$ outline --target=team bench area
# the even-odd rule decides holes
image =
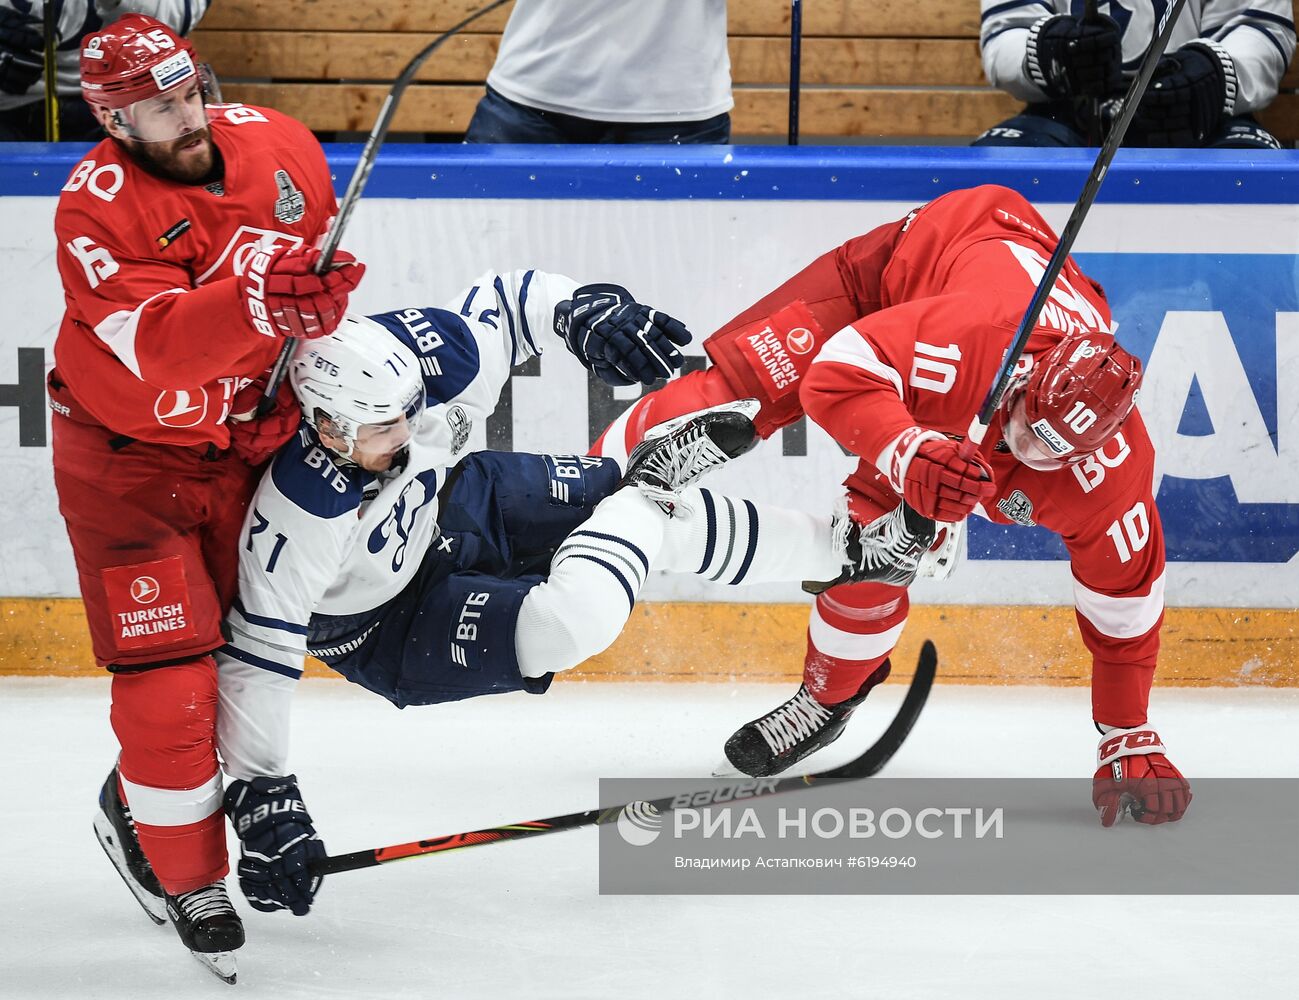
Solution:
[[[978,49],[979,5],[970,0],[814,0],[803,5],[801,132],[805,137],[962,142],[1017,111],[1020,102],[986,84]],[[275,0],[224,0],[214,5],[194,40],[223,80],[226,99],[273,106],[295,116],[319,132],[369,132],[393,78],[421,47],[481,6],[481,0],[437,0],[407,5],[345,0],[282,3]],[[787,127],[790,11],[788,0],[733,0],[729,5],[730,50],[736,106],[732,117],[735,138],[784,136]],[[394,127],[398,131],[458,139],[480,99],[510,7],[506,6],[451,39],[428,60],[400,104]],[[1259,118],[1287,145],[1299,138],[1299,76],[1292,67],[1275,102]]]

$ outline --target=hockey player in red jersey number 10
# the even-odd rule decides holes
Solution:
[[[1057,240],[1025,198],[1003,187],[984,186],[951,193],[825,254],[730,322],[704,343],[713,367],[684,376],[632,405],[596,442],[594,453],[621,458],[650,427],[684,412],[744,396],[763,402],[755,423],[764,437],[806,414],[861,460],[847,482],[847,505],[854,518],[890,528],[863,534],[880,541],[862,559],[895,561],[899,569],[893,582],[842,583],[819,592],[811,613],[802,687],[790,701],[739,729],[725,746],[731,764],[750,775],[773,775],[837,738],[852,711],[889,672],[889,656],[908,618],[908,584],[924,566],[915,556],[925,517],[939,522],[935,548],[947,550],[933,565],[950,567],[956,531],[971,512],[1001,524],[1041,525],[1058,534],[1069,552],[1079,632],[1092,658],[1092,717],[1101,734],[1092,797],[1106,827],[1126,811],[1147,824],[1179,819],[1191,798],[1189,785],[1168,758],[1146,715],[1164,611],[1164,543],[1152,491],[1154,451],[1136,405],[1141,363],[1116,344],[1105,294],[1069,259],[1052,292],[981,449],[967,461],[958,446],[995,375]]]
[[[103,788],[95,831],[125,880],[155,921],[171,918],[185,944],[228,979],[244,932],[223,888],[227,866],[221,784],[214,744],[217,681],[212,652],[223,644],[220,627],[236,586],[238,533],[262,463],[297,428],[298,410],[287,387],[271,415],[254,416],[267,373],[286,336],[315,339],[336,329],[364,267],[341,251],[330,271],[316,276],[317,246],[338,208],[328,167],[319,143],[302,124],[266,108],[211,103],[210,81],[188,42],[158,20],[128,14],[81,43],[82,93],[108,135],[73,169],[61,194],[54,223],[66,306],[49,381],[56,489],[75,557],[96,659],[113,674],[111,721],[122,751]]]

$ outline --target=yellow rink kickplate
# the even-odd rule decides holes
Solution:
[[[614,647],[568,674],[574,680],[743,682],[796,680],[801,674],[808,605],[662,602],[640,604]],[[923,639],[932,638],[940,653],[939,682],[968,684],[1087,684],[1091,664],[1077,631],[1072,607],[913,605],[909,622],[898,648],[896,677],[906,678]],[[1159,685],[1299,686],[1299,611],[1283,609],[1168,608],[1156,681]],[[0,676],[98,676],[79,598],[0,598]],[[324,665],[310,661],[307,676],[334,676]]]

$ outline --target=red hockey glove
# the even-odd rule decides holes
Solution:
[[[301,339],[313,339],[334,332],[346,311],[350,292],[358,286],[366,267],[345,251],[337,251],[330,269],[321,276],[313,271],[322,253],[316,248],[279,248],[256,252],[247,264],[239,286],[241,296],[249,321],[257,331],[269,336],[279,335]]]
[[[1189,783],[1165,755],[1165,749],[1157,733],[1147,725],[1128,729],[1114,729],[1102,736],[1098,749],[1098,768],[1093,778],[1093,801],[1104,827],[1111,827],[1126,810],[1139,822],[1153,824],[1175,821],[1181,818],[1192,798]]]
[[[236,393],[227,423],[231,439],[230,447],[246,464],[256,467],[268,461],[282,445],[290,439],[296,431],[302,417],[302,411],[286,379],[280,386],[272,409],[262,417],[257,417],[256,412],[267,383],[267,376],[263,375]]]
[[[958,443],[941,436],[923,438],[908,459],[914,439],[911,431],[900,437],[894,461],[902,467],[889,478],[901,483],[906,501],[917,512],[936,521],[953,523],[961,521],[972,512],[977,504],[992,497],[994,493],[993,473],[986,462],[977,454],[968,460],[961,457]]]

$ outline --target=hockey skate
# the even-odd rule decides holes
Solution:
[[[821,705],[802,684],[794,696],[779,707],[741,727],[727,741],[724,748],[729,763],[739,772],[754,777],[765,777],[781,773],[803,758],[829,745],[839,738],[853,712],[866,698],[870,690],[888,677],[891,663],[887,658],[865,681],[854,696],[836,705]]]
[[[909,586],[919,575],[942,579],[949,576],[958,560],[964,533],[964,524],[940,524],[918,513],[904,502],[867,525],[855,521],[848,511],[846,501],[842,499],[832,518],[833,543],[843,563],[843,572],[831,581],[804,581],[802,590],[815,595],[843,583],[874,582],[903,587]]]
[[[756,399],[742,399],[682,415],[651,428],[629,456],[621,486],[634,485],[671,515],[678,505],[680,492],[708,472],[751,450],[760,440],[752,420],[761,407]]]
[[[118,772],[116,766],[109,774],[101,790],[98,809],[93,822],[94,831],[101,846],[125,883],[152,921],[160,925],[166,921],[166,905],[163,891],[151,867],[140,846],[130,811],[120,796],[118,786]]]
[[[238,977],[234,951],[243,945],[245,938],[243,925],[228,896],[223,879],[206,886],[175,896],[166,894],[166,911],[182,942],[202,965],[224,982],[234,985]]]

